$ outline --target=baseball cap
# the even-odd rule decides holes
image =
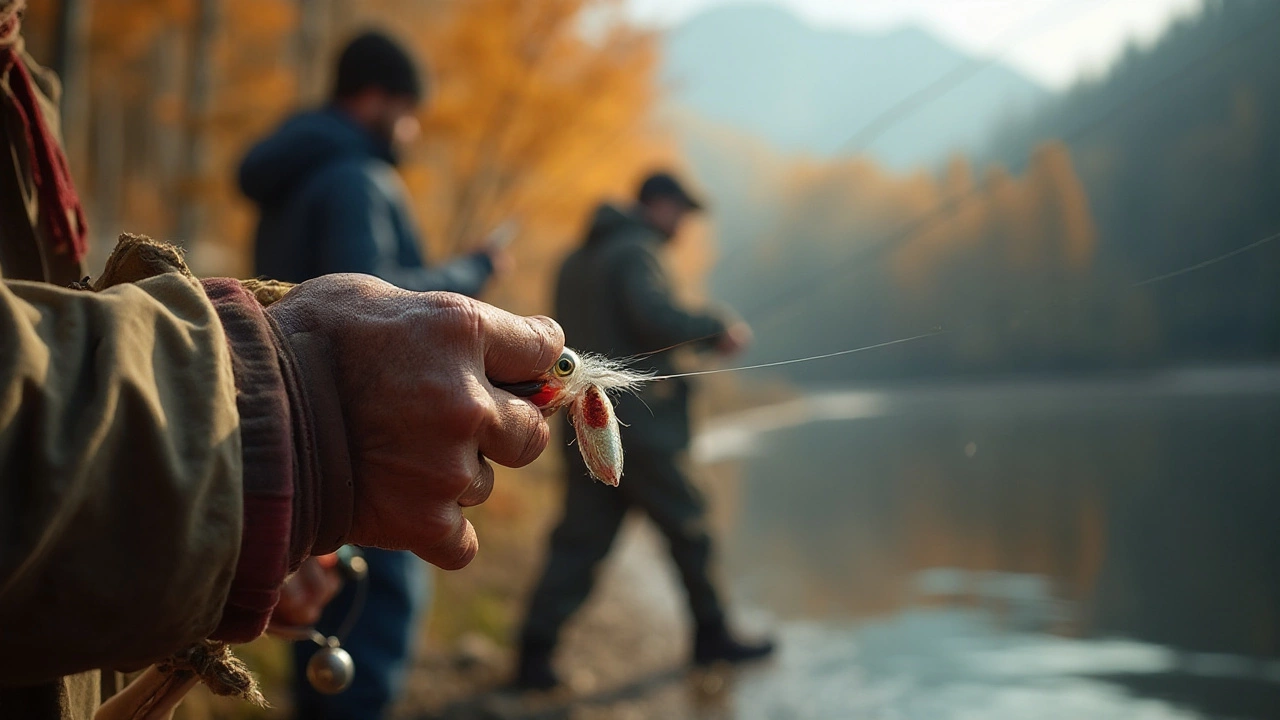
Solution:
[[[682,202],[691,210],[700,210],[704,209],[704,204],[689,193],[673,175],[667,172],[657,172],[648,176],[641,185],[638,192],[638,199],[642,204],[658,198],[671,198]]]

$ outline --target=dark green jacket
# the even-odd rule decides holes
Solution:
[[[630,212],[603,204],[597,211],[582,247],[570,255],[561,268],[556,291],[556,316],[565,331],[567,345],[578,350],[603,354],[615,358],[629,358],[687,343],[699,348],[713,345],[726,328],[724,321],[713,314],[689,310],[678,305],[659,255],[664,240],[661,235]],[[686,447],[689,441],[688,384],[682,379],[650,383],[638,397],[624,396],[618,399],[617,410],[626,447],[673,451]],[[635,367],[667,374],[675,372],[669,351],[638,360]]]

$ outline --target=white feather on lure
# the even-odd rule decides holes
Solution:
[[[528,399],[548,414],[566,407],[574,428],[578,447],[592,477],[608,485],[618,486],[623,472],[623,451],[620,429],[609,392],[634,392],[653,375],[632,370],[623,364],[600,355],[579,353],[566,348],[551,370],[539,379],[540,389]]]

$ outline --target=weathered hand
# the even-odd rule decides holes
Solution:
[[[749,325],[741,321],[731,323],[717,341],[716,350],[720,355],[731,356],[742,352],[750,345],[754,337],[753,333]]]
[[[309,557],[295,573],[289,577],[281,588],[281,596],[271,618],[272,624],[290,627],[309,627],[318,622],[327,604],[336,596],[343,586],[343,579],[338,567],[338,557],[336,553]]]
[[[516,263],[513,255],[507,249],[497,246],[488,246],[483,251],[488,255],[493,267],[493,275],[496,277],[504,277],[514,272]]]
[[[461,509],[484,502],[493,488],[493,471],[486,458],[511,468],[529,464],[545,449],[550,433],[541,412],[529,402],[493,387],[489,382],[525,382],[547,371],[563,349],[563,333],[555,322],[544,317],[523,318],[453,293],[409,293],[367,275],[331,275],[301,284],[268,310],[296,349],[302,336],[327,346],[327,363],[345,431],[349,454],[354,495],[348,542],[393,549],[408,549],[444,569],[467,566],[479,548],[475,532]],[[303,383],[312,393],[325,379],[304,376]],[[304,365],[304,373],[320,374]]]

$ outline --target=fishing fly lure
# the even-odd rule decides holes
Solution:
[[[635,392],[644,383],[655,378],[653,374],[632,370],[622,363],[600,355],[576,352],[566,348],[549,371],[532,382],[499,386],[504,389],[527,398],[547,415],[565,407],[574,428],[577,444],[592,477],[615,488],[619,484],[623,470],[623,450],[620,432],[610,393]]]

